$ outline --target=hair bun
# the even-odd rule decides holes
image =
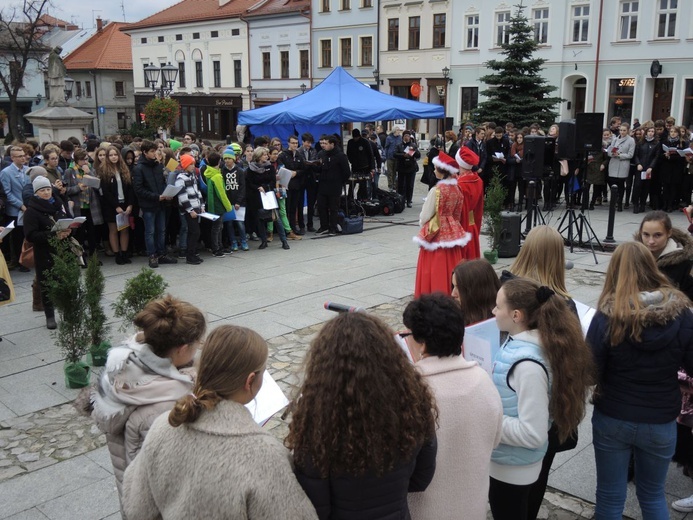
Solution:
[[[542,304],[546,302],[551,296],[555,295],[555,292],[547,286],[540,286],[536,291],[536,297],[539,303]]]

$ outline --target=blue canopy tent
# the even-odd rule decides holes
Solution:
[[[299,135],[303,132],[310,131],[316,137],[324,133],[339,133],[339,124],[347,122],[372,121],[386,121],[398,119],[432,119],[445,117],[444,108],[440,105],[419,102],[382,93],[372,89],[357,80],[342,68],[338,66],[326,79],[311,90],[288,100],[266,107],[240,112],[238,118],[239,124],[252,126],[251,132],[255,135],[272,134],[272,127],[277,126],[277,135],[284,139],[284,134],[293,126]]]

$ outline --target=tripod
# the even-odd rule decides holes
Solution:
[[[578,169],[579,184],[579,188],[582,194],[582,199],[580,208],[580,212],[577,216],[575,210],[573,203],[573,190],[571,185],[569,190],[569,195],[566,201],[566,210],[561,220],[558,225],[558,230],[561,235],[567,230],[567,236],[564,236],[565,241],[569,244],[571,254],[574,250],[574,246],[577,238],[577,242],[580,247],[589,246],[591,250],[596,264],[598,263],[593,243],[594,239],[603,253],[604,248],[585,215],[587,208],[587,203],[589,196],[589,188],[585,182],[587,161],[583,158]],[[587,239],[583,240],[583,233]]]
[[[523,235],[525,238],[533,226],[542,225],[546,224],[545,218],[538,206],[538,201],[536,195],[536,184],[535,180],[528,180],[526,190],[527,198],[527,212],[523,220],[525,223],[525,228]]]

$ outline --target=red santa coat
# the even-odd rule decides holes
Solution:
[[[471,241],[463,251],[463,255],[466,260],[471,260],[481,258],[480,240],[479,237],[482,223],[484,203],[484,191],[483,182],[475,172],[468,172],[458,177],[457,182],[460,189],[463,195],[464,205],[461,221],[462,227],[472,235]]]

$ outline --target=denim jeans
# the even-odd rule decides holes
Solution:
[[[143,211],[143,219],[145,227],[145,242],[148,256],[161,256],[166,253],[165,240],[165,234],[166,214],[163,209],[152,211]]]
[[[628,466],[631,453],[634,452],[636,493],[644,520],[667,520],[669,516],[664,490],[666,475],[676,446],[676,424],[675,420],[662,424],[655,424],[631,422],[615,419],[601,413],[595,409],[592,417],[593,433],[593,441],[597,471],[597,483],[595,520],[621,520],[626,496]]]
[[[231,248],[235,245],[239,247],[247,243],[246,238],[246,231],[245,226],[243,221],[236,221],[232,220],[224,223]],[[236,235],[235,226],[238,226],[238,235]]]
[[[187,212],[179,213],[180,219],[179,244],[179,251],[183,252],[187,251],[188,239],[188,223]],[[198,240],[199,238],[199,228],[198,230]],[[197,245],[195,243],[195,248]]]

